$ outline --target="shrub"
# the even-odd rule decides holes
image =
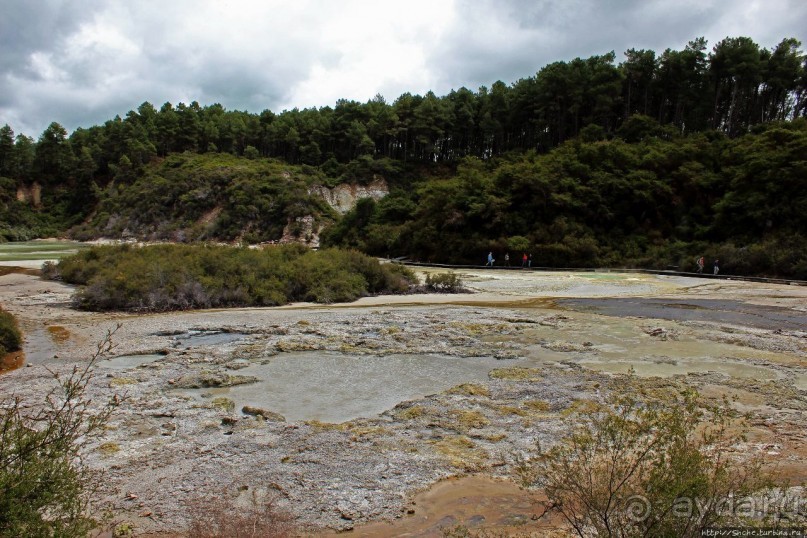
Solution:
[[[20,350],[22,341],[22,336],[17,324],[16,320],[13,315],[0,309],[0,355]]]
[[[285,304],[292,301],[311,301],[323,303],[352,301],[364,295],[391,292],[397,293],[408,289],[415,278],[410,270],[390,264],[381,265],[377,260],[357,252],[331,249],[315,252],[299,245],[284,245],[260,250],[222,246],[194,245],[154,245],[143,247],[118,246],[90,248],[60,261],[56,271],[50,270],[45,273],[51,278],[61,278],[66,282],[84,286],[73,296],[77,307],[93,310],[135,310],[162,311],[198,308],[238,306],[269,306]]]
[[[48,536],[71,537],[84,536],[98,524],[88,513],[92,496],[99,483],[97,474],[81,464],[81,449],[100,435],[117,399],[99,408],[92,408],[86,394],[86,388],[92,377],[92,367],[103,352],[110,348],[111,337],[109,333],[86,366],[74,369],[66,379],[56,376],[57,386],[46,395],[43,404],[33,410],[19,398],[4,399],[0,404],[0,536]]]
[[[769,484],[762,474],[759,459],[737,464],[728,457],[730,445],[737,441],[738,436],[729,434],[733,419],[724,406],[702,408],[696,393],[688,391],[668,401],[641,401],[631,396],[614,397],[610,405],[589,407],[578,413],[579,425],[562,443],[547,451],[542,451],[538,459],[522,467],[522,476],[528,484],[542,483],[550,500],[548,509],[560,513],[579,536],[701,536],[702,529],[720,524],[737,523],[720,510],[720,501],[731,498],[737,499],[755,493]],[[690,513],[681,513],[682,502],[687,499],[692,503]]]
[[[280,538],[296,536],[295,529],[290,516],[278,508],[275,498],[263,498],[252,490],[246,503],[238,503],[226,494],[207,499],[201,498],[194,500],[189,506],[190,524],[187,536],[195,538],[250,538],[269,537]]]
[[[451,272],[446,273],[427,274],[425,283],[427,290],[438,293],[460,293],[464,291],[464,284],[461,278],[458,274]]]
[[[507,239],[507,246],[510,251],[514,252],[517,257],[518,253],[525,252],[529,249],[530,243],[529,239],[525,237],[521,236],[513,236]]]

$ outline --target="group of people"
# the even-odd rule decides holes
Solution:
[[[527,268],[531,267],[532,259],[532,254],[523,253],[522,257],[522,261],[521,268]],[[486,266],[490,266],[492,267],[495,262],[492,251],[487,255],[487,261]],[[510,258],[509,253],[505,253],[504,262],[506,267],[510,267]]]
[[[530,268],[532,263],[532,254],[524,253],[523,252],[521,268]],[[704,256],[699,256],[696,261],[697,269],[697,273],[702,274],[705,266],[705,260]],[[495,262],[492,251],[487,255],[487,263],[484,265],[492,267]],[[713,265],[713,274],[716,275],[719,273],[719,259],[715,259]],[[504,258],[504,263],[506,267],[510,267],[510,258],[509,253],[505,253]]]
[[[705,260],[703,256],[700,256],[696,261],[697,269],[697,273],[701,274],[703,272],[705,264]],[[719,271],[719,259],[715,259],[713,266],[713,275],[717,275]]]

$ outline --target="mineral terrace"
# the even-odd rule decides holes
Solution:
[[[807,287],[616,273],[563,273],[477,270],[463,272],[468,294],[371,297],[348,305],[294,305],[278,308],[199,311],[153,315],[101,314],[70,309],[71,287],[19,272],[0,277],[0,302],[19,318],[26,337],[26,365],[0,376],[0,395],[18,394],[33,407],[54,383],[49,371],[68,372],[75,364],[87,361],[107,331],[114,331],[115,350],[98,362],[90,389],[94,403],[123,396],[104,438],[90,447],[85,461],[104,472],[103,495],[117,517],[141,533],[180,533],[189,521],[188,503],[206,496],[273,495],[310,533],[359,528],[367,522],[411,517],[413,496],[447,477],[461,475],[514,478],[516,462],[534,452],[537,442],[548,447],[573,426],[573,410],[626,385],[627,371],[642,390],[689,384],[708,398],[727,398],[750,418],[749,440],[733,448],[740,454],[761,454],[796,485],[807,478],[805,459],[807,423]]]

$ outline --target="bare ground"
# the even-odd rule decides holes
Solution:
[[[64,372],[88,358],[105,333],[121,325],[114,336],[116,355],[161,353],[157,361],[131,369],[99,369],[90,390],[97,403],[119,393],[128,397],[114,415],[106,438],[87,454],[89,464],[104,471],[104,501],[139,533],[180,533],[189,519],[188,503],[205,496],[243,496],[247,491],[277,497],[301,527],[311,531],[361,529],[366,522],[396,521],[405,526],[423,512],[412,500],[442,478],[465,475],[512,478],[517,458],[532,453],[537,441],[552,445],[570,426],[570,411],[623,385],[621,365],[637,366],[638,381],[651,390],[664,386],[695,386],[708,398],[733,397],[733,405],[750,415],[751,430],[748,442],[735,448],[741,454],[762,454],[794,484],[805,480],[807,332],[795,330],[774,330],[716,322],[698,323],[631,317],[612,317],[557,307],[558,298],[613,297],[716,299],[783,308],[801,315],[807,308],[807,287],[643,275],[497,272],[476,271],[463,274],[473,294],[369,297],[348,305],[293,305],[281,308],[243,309],[140,315],[79,312],[70,308],[71,287],[26,274],[0,276],[0,303],[19,318],[26,335],[27,366],[0,376],[0,395],[19,394],[32,404],[53,384],[48,369]],[[222,399],[190,397],[176,387],[237,382],[240,368],[273,360],[281,354],[307,351],[360,357],[414,354],[467,358],[497,357],[502,365],[486,379],[435,394],[417,394],[382,413],[335,424],[314,421],[277,422],[271,414],[245,415]],[[483,519],[462,516],[456,504],[444,514],[429,514],[448,523],[503,525],[516,521],[488,511]],[[239,339],[213,342],[182,337],[237,332]],[[371,394],[355,394],[355,398],[373,400]],[[512,517],[531,516],[526,508]]]

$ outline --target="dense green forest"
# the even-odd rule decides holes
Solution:
[[[425,261],[483,264],[488,250],[501,262],[508,251],[515,262],[524,251],[533,254],[533,265],[551,267],[634,266],[662,268],[672,265],[691,271],[697,255],[723,259],[722,269],[735,274],[773,274],[807,277],[807,123],[806,119],[756,126],[751,133],[733,139],[714,131],[682,136],[646,117],[632,116],[611,140],[595,129],[543,155],[532,151],[483,161],[466,157],[452,177],[414,182],[407,188],[396,189],[381,201],[361,200],[355,209],[324,233],[323,243],[354,246],[366,252],[381,255],[409,255]]]
[[[807,66],[800,42],[789,37],[769,51],[745,37],[725,38],[708,51],[705,39],[695,39],[681,50],[628,50],[619,64],[614,53],[555,62],[509,85],[501,81],[474,91],[462,87],[443,96],[403,94],[389,104],[380,95],[365,103],[340,99],[333,107],[253,113],[191,103],[156,107],[148,102],[99,126],[77,129],[71,134],[54,122],[36,140],[0,127],[0,236],[13,240],[70,232],[76,237],[118,236],[125,230],[144,238],[276,240],[286,224],[309,214],[319,223],[335,222],[324,236],[326,243],[353,245],[375,254],[406,255],[436,261],[482,262],[487,251],[532,251],[538,265],[678,265],[686,269],[697,254],[722,258],[726,270],[807,277],[805,213]],[[342,220],[306,190],[311,185],[370,180],[375,174],[385,178],[393,192],[382,202],[364,201]],[[17,187],[42,185],[41,209],[15,200]],[[218,208],[222,213],[213,228],[199,228],[206,212]]]

